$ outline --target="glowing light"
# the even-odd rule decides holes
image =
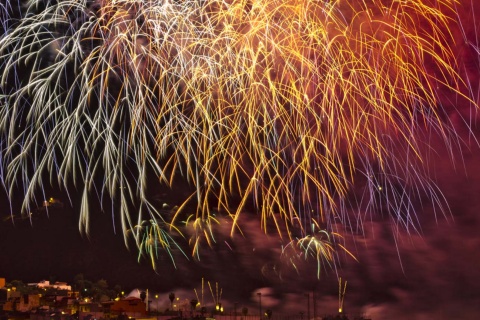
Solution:
[[[15,25],[8,25],[0,39],[0,178],[11,198],[20,191],[24,197],[22,208],[27,213],[47,183],[81,195],[79,229],[89,233],[90,201],[110,198],[126,240],[131,236],[141,252],[150,258],[154,267],[159,254],[164,251],[175,264],[175,257],[189,252],[198,259],[201,244],[215,245],[217,228],[227,225],[233,234],[241,231],[249,202],[260,217],[262,229],[267,232],[271,224],[282,239],[321,261],[335,259],[337,224],[349,225],[351,212],[363,211],[354,218],[358,221],[386,207],[394,224],[416,230],[414,200],[428,198],[439,212],[449,211],[440,191],[429,175],[422,136],[440,135],[453,157],[457,136],[452,124],[445,120],[438,91],[453,93],[457,100],[477,108],[470,97],[470,82],[461,78],[452,48],[454,37],[450,30],[456,22],[455,0],[435,1],[426,0],[370,2],[352,0],[336,1],[289,0],[247,1],[62,0],[51,2],[32,0]],[[172,190],[178,182],[189,193],[176,206],[160,205],[153,200],[152,189]],[[311,223],[326,231],[327,237],[309,231]]]

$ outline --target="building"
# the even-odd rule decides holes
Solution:
[[[80,303],[79,300],[74,297],[64,296],[63,296],[56,300],[55,307],[56,310],[60,310],[65,314],[72,315],[78,312],[79,312]]]
[[[23,294],[17,301],[16,307],[16,311],[18,312],[22,312],[23,313],[28,312],[40,306],[40,296],[37,294]]]
[[[7,299],[8,292],[6,288],[0,288],[0,314],[2,314],[4,305],[6,303]]]
[[[69,285],[65,282],[55,282],[54,284],[50,284],[50,281],[44,280],[38,283],[30,283],[27,285],[32,286],[36,286],[37,288],[46,289],[50,289],[48,288],[60,290],[71,291],[71,286]]]
[[[17,291],[10,291],[8,295],[7,300],[3,305],[3,311],[18,312],[25,313],[30,311],[40,306],[40,296],[37,294],[23,294]]]
[[[92,320],[97,319],[104,318],[104,307],[101,305],[97,303],[92,302],[87,300],[88,301],[80,301],[79,305],[78,306],[78,319],[81,320]]]
[[[130,318],[144,318],[147,314],[146,305],[147,304],[140,299],[135,297],[130,297],[122,299],[116,301],[108,302],[103,304],[106,315],[111,318],[116,318],[122,315],[122,316],[126,315]]]

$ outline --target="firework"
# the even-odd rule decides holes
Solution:
[[[90,199],[111,199],[115,218],[119,216],[125,236],[132,234],[139,248],[155,259],[159,247],[170,251],[180,239],[189,238],[195,257],[202,239],[212,246],[221,215],[233,234],[242,230],[242,216],[250,212],[257,214],[266,233],[275,230],[286,242],[295,241],[306,256],[331,255],[333,247],[310,232],[312,224],[335,235],[340,225],[361,230],[364,219],[381,211],[389,214],[394,224],[415,230],[418,226],[414,202],[427,196],[439,212],[449,211],[428,170],[425,136],[440,135],[453,155],[457,141],[454,127],[447,121],[439,92],[447,92],[473,106],[469,81],[462,80],[453,52],[452,25],[456,25],[455,0],[435,1],[355,1],[278,0],[203,1],[104,0],[30,1],[19,15],[19,19],[0,40],[1,87],[1,178],[11,199],[18,191],[24,195],[22,210],[29,212],[47,184],[58,186],[70,194],[81,191],[79,228],[88,232]],[[152,199],[155,192],[180,188],[187,193],[174,210],[166,210]]]

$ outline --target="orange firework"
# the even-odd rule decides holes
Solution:
[[[83,188],[79,228],[88,230],[90,197],[109,195],[120,215],[125,236],[131,231],[139,248],[156,258],[159,245],[169,251],[175,241],[171,233],[188,236],[195,256],[202,239],[213,246],[217,226],[228,226],[232,233],[242,230],[242,217],[248,210],[258,213],[266,233],[272,226],[282,239],[304,251],[306,239],[318,239],[310,232],[312,224],[335,235],[335,220],[344,225],[352,224],[348,212],[354,211],[358,226],[367,214],[387,209],[394,223],[410,228],[417,228],[414,200],[426,195],[442,212],[447,210],[443,197],[428,174],[424,135],[438,134],[448,146],[457,140],[453,125],[445,121],[440,92],[447,93],[475,108],[470,82],[461,78],[453,50],[455,28],[460,31],[455,0],[318,1],[314,0],[167,1],[137,0],[62,0],[40,8],[34,0],[16,26],[9,28],[0,41],[0,63],[2,67],[2,178],[11,196],[18,183],[24,188],[26,212],[47,178],[69,191],[72,184]],[[159,180],[158,188],[175,188],[178,181],[186,181],[190,193],[172,210],[164,210],[150,198],[149,182]],[[331,249],[313,255],[318,258],[329,254]],[[24,127],[17,129],[14,124],[20,121]],[[330,244],[314,248],[334,248]]]

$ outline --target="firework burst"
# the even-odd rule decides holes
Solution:
[[[12,23],[4,23],[5,32],[0,41],[1,87],[1,179],[11,199],[18,190],[25,196],[21,210],[28,212],[43,194],[43,185],[50,184],[66,190],[68,194],[81,192],[80,229],[88,232],[90,199],[111,199],[115,217],[120,217],[124,235],[132,234],[139,248],[155,259],[159,247],[169,252],[179,239],[192,235],[193,256],[197,255],[201,237],[212,246],[219,215],[228,216],[231,233],[242,230],[241,216],[250,210],[258,215],[264,231],[275,230],[287,242],[296,241],[297,250],[306,250],[306,255],[331,259],[331,245],[310,232],[311,224],[334,234],[338,224],[360,229],[365,218],[381,211],[388,213],[394,223],[410,230],[418,227],[414,202],[426,196],[438,211],[448,211],[440,191],[429,177],[426,135],[440,135],[453,155],[458,140],[453,126],[446,120],[439,92],[447,92],[473,106],[469,81],[462,80],[452,49],[451,25],[456,25],[456,1],[366,1],[259,0],[223,1],[84,0],[30,1],[23,6]],[[174,210],[164,210],[151,198],[157,191],[181,187],[189,192]],[[15,15],[11,9],[2,7],[2,16]]]

